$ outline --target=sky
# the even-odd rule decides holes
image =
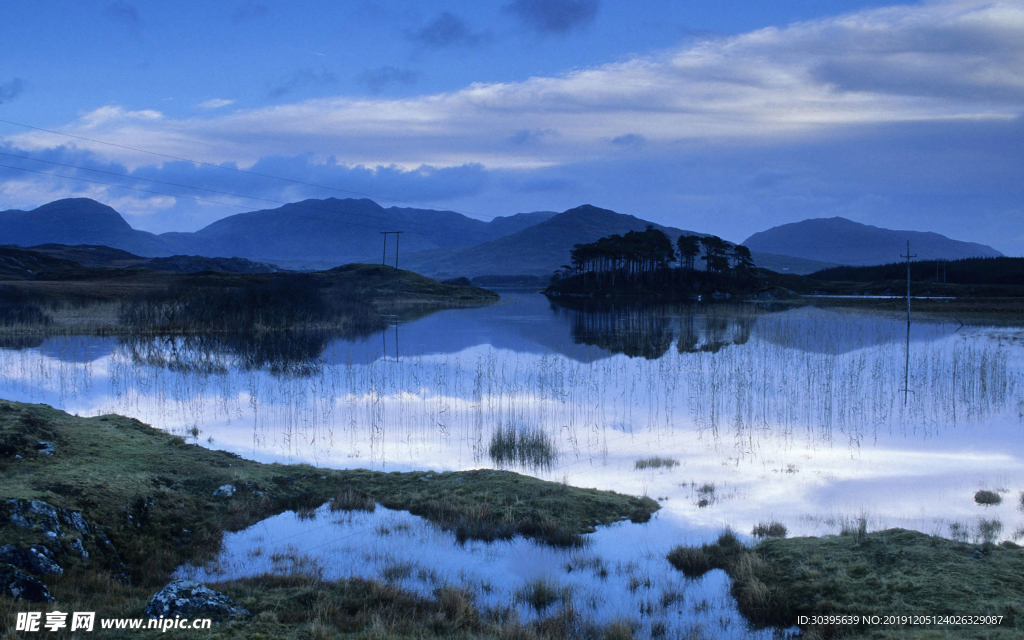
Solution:
[[[808,218],[839,216],[881,227],[930,231],[990,245],[1011,256],[1024,253],[1024,0],[933,0],[900,4],[859,0],[498,0],[493,2],[393,1],[56,2],[4,2],[0,44],[0,209],[29,209],[62,197],[91,197],[114,207],[136,228],[155,232],[195,230],[225,216],[307,198],[370,197],[382,204],[449,209],[482,219],[534,210],[560,211],[586,203],[738,242],[761,229]]]

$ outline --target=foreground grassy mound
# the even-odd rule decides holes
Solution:
[[[483,470],[452,473],[388,473],[359,470],[335,471],[304,465],[262,464],[193,445],[132,419],[116,416],[78,418],[46,406],[0,401],[0,541],[21,546],[48,544],[54,548],[64,575],[44,578],[59,606],[111,616],[140,615],[149,597],[167,582],[173,569],[186,561],[202,562],[217,553],[223,532],[240,529],[287,509],[308,510],[332,500],[341,508],[358,508],[370,501],[419,514],[465,539],[495,539],[519,534],[555,545],[573,545],[597,524],[625,519],[644,520],[658,507],[654,501],[594,490],[578,489],[502,471]],[[94,535],[68,536],[57,544],[39,529],[17,525],[18,512],[31,506],[30,500],[83,516]],[[309,597],[294,595],[295,586],[269,580],[263,589],[255,589],[248,580],[221,586],[226,593],[246,596],[246,607],[257,614],[273,599],[299,598],[289,605],[312,616]],[[328,600],[355,587],[347,583],[307,585],[302,589],[323,589]],[[15,612],[25,610],[25,604],[0,597],[0,620],[13,620]],[[83,543],[89,557],[62,551]],[[444,597],[423,607],[442,607]],[[342,608],[351,613],[351,602]]]
[[[881,624],[822,625],[800,624],[809,637],[904,638],[1018,638],[1024,634],[1024,551],[1015,546],[970,545],[903,529],[892,529],[878,532],[818,538],[770,539],[748,550],[728,531],[714,543],[696,547],[676,547],[667,559],[690,578],[715,568],[724,569],[733,580],[732,592],[742,613],[756,625],[792,626],[798,624],[801,616],[880,616]],[[1000,625],[917,625],[885,624],[885,616],[967,616],[1003,616]]]

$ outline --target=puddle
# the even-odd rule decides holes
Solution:
[[[243,531],[226,535],[220,556],[203,567],[184,566],[176,574],[206,583],[264,574],[313,574],[330,580],[357,577],[382,580],[429,597],[436,588],[448,585],[469,590],[482,610],[500,610],[513,605],[524,621],[554,613],[565,603],[558,599],[538,612],[523,596],[531,586],[542,583],[567,601],[586,618],[600,625],[623,620],[637,626],[637,637],[651,637],[652,626],[670,637],[702,634],[713,638],[771,638],[773,633],[751,631],[735,607],[724,571],[712,571],[699,580],[687,580],[664,559],[668,551],[685,537],[677,523],[655,517],[647,524],[620,523],[600,528],[596,533],[585,536],[589,544],[581,549],[556,549],[518,537],[510,541],[490,543],[472,541],[459,545],[454,536],[418,516],[377,506],[374,512],[331,512],[325,504],[309,518],[288,512],[269,518]],[[695,531],[685,536],[695,543]]]

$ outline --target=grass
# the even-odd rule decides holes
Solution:
[[[516,600],[532,607],[536,612],[541,613],[558,602],[568,605],[571,601],[572,591],[570,587],[562,586],[551,580],[544,578],[538,578],[528,582],[516,592]]]
[[[801,615],[956,615],[971,614],[1004,616],[1001,626],[902,627],[877,625],[873,626],[821,627],[802,625],[806,637],[937,638],[952,633],[961,638],[1017,638],[1024,632],[1024,550],[1006,545],[971,545],[898,528],[856,535],[765,540],[749,550],[730,538],[703,547],[678,547],[669,554],[669,561],[691,578],[713,568],[723,568],[733,580],[732,591],[741,612],[756,626],[793,626]]]
[[[493,303],[499,296],[482,288],[444,284],[414,273],[380,265],[353,264],[322,272],[232,273],[210,271],[198,273],[157,273],[134,269],[89,269],[63,260],[66,268],[42,273],[27,280],[4,273],[0,263],[0,280],[9,280],[0,287],[0,328],[5,333],[87,333],[150,334],[212,332],[234,333],[273,331],[332,331],[357,334],[386,326],[385,314],[413,316],[438,309]],[[107,307],[120,307],[116,313],[110,314]],[[104,310],[99,318],[96,309]]]
[[[782,524],[774,521],[770,523],[759,523],[752,529],[752,534],[756,539],[781,538],[785,538],[787,534],[787,528]]]
[[[997,505],[1002,503],[1002,498],[999,493],[989,490],[979,490],[974,495],[974,500],[977,504],[989,506],[992,505]]]
[[[579,489],[503,471],[487,470],[432,474],[319,469],[306,465],[261,464],[224,452],[207,450],[128,418],[113,416],[78,418],[46,406],[0,401],[0,512],[9,510],[7,499],[39,500],[79,513],[109,536],[112,551],[104,552],[93,538],[84,540],[91,556],[87,564],[68,553],[58,554],[65,575],[44,580],[62,610],[96,611],[98,616],[140,615],[150,597],[168,581],[172,570],[185,562],[201,563],[215,557],[224,532],[240,529],[285,510],[308,511],[332,500],[336,507],[368,507],[371,500],[393,509],[408,510],[449,529],[472,521],[481,529],[462,528],[467,537],[484,536],[487,526],[497,525],[550,544],[567,544],[594,527],[658,509],[655,501],[590,489]],[[328,601],[351,587],[352,581],[311,586],[317,566],[286,550],[279,552],[279,563],[300,573],[301,588],[322,590]],[[274,589],[294,590],[298,583],[282,583],[269,579],[223,585],[225,593],[245,595],[272,608],[265,598],[287,597]],[[15,527],[6,513],[0,513],[0,537],[5,543],[39,544],[43,532]],[[292,632],[264,637],[307,637],[294,623],[305,629],[310,609],[289,619]],[[0,619],[11,619],[25,604],[0,598]],[[36,441],[56,442],[55,456],[36,453]],[[408,620],[424,621],[412,614],[386,623],[402,630]],[[230,498],[212,496],[225,483],[237,488]],[[274,593],[258,595],[251,588],[262,583]],[[330,622],[328,635],[351,632]],[[416,606],[436,612],[438,605],[425,600]],[[391,600],[413,597],[385,590]],[[360,583],[359,589],[371,592],[384,588]],[[386,611],[364,602],[364,611]],[[546,637],[535,629],[524,638]],[[237,632],[236,637],[259,637],[245,632]]]
[[[508,424],[497,429],[492,436],[488,454],[492,461],[499,466],[516,465],[535,470],[546,470],[552,467],[558,456],[554,441],[540,428]]]
[[[550,615],[529,623],[521,623],[517,616],[482,610],[475,602],[473,593],[451,586],[440,586],[429,596],[417,595],[392,583],[360,579],[324,581],[305,576],[265,575],[213,585],[234,599],[236,603],[255,613],[249,620],[222,623],[201,634],[205,638],[240,640],[325,640],[331,638],[398,640],[470,639],[495,640],[631,640],[628,626],[617,623],[602,626],[586,625],[572,609],[560,608]],[[195,638],[194,633],[171,630],[165,636],[171,638]],[[140,637],[137,631],[123,638]]]
[[[656,469],[660,468],[671,469],[679,465],[679,461],[675,459],[666,457],[656,457],[641,458],[635,461],[635,470]]]
[[[700,547],[689,547],[679,546],[670,551],[667,557],[668,561],[688,578],[699,578],[712,569],[725,569],[730,565],[731,559],[742,551],[743,545],[731,529],[725,529],[714,543],[701,545]]]
[[[357,511],[374,512],[376,508],[376,504],[372,498],[366,494],[351,486],[345,486],[330,500],[329,507],[332,512],[345,511]]]

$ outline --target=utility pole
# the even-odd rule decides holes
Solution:
[[[909,239],[907,242],[907,254],[899,256],[906,259],[907,277],[907,292],[906,296],[907,308],[907,321],[909,326],[910,320],[910,262],[911,258],[916,257],[916,254],[912,255],[910,254],[909,243]]]
[[[380,234],[384,236],[384,240],[382,260],[382,265],[384,265],[386,261],[386,249],[387,237],[392,234],[396,235],[396,245],[395,268],[398,268],[398,264],[399,244],[401,231],[381,231]]]

